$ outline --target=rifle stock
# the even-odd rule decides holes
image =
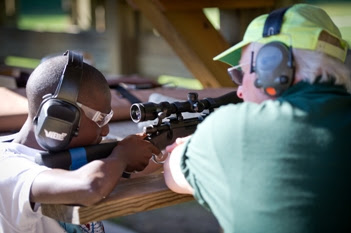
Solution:
[[[94,160],[101,159],[105,158],[110,155],[113,149],[118,144],[117,140],[112,142],[108,142],[95,145],[91,145],[83,147],[79,147],[57,152],[43,152],[38,154],[35,158],[35,162],[40,165],[44,165],[51,168],[59,168],[67,170],[72,170],[76,169],[85,164]]]

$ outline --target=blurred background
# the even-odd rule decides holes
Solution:
[[[257,16],[276,8],[299,2],[303,2],[319,5],[327,11],[341,31],[344,38],[351,42],[351,1],[326,1],[316,0],[300,1],[254,0],[250,1],[234,0],[209,1],[189,0],[145,0],[141,1],[123,0],[0,0],[0,75],[8,75],[19,76],[30,73],[44,58],[61,54],[69,49],[82,52],[85,59],[99,69],[109,80],[136,76],[156,81],[161,84],[171,84],[182,88],[199,89],[210,87],[224,87],[233,85],[219,76],[206,78],[207,73],[197,72],[202,67],[210,67],[209,71],[214,70],[213,63],[217,66],[225,66],[211,61],[216,54],[205,51],[221,51],[241,40],[248,23]],[[109,223],[124,226],[125,232],[152,233],[165,232],[198,232],[202,233],[221,232],[218,224],[212,215],[194,202],[190,202],[169,207],[108,220]],[[205,30],[214,30],[221,36],[222,48],[211,42],[212,38],[201,33]],[[184,41],[196,47],[195,53],[184,51]],[[205,59],[204,66],[193,67],[192,64],[203,64],[194,58]],[[121,228],[117,230],[112,226],[107,232],[123,232]],[[13,73],[8,73],[8,67],[12,68]],[[187,29],[182,31],[182,25],[186,25]],[[200,26],[202,31],[194,33]],[[147,6],[148,2],[152,3],[152,7]]]
[[[133,1],[118,0],[0,0],[0,64],[30,68],[34,68],[43,57],[60,54],[69,49],[77,50],[85,53],[85,57],[89,60],[108,77],[114,78],[124,75],[136,74],[159,81],[162,83],[173,82],[177,85],[199,89],[209,85],[201,84],[201,78],[197,77],[189,70],[177,53],[176,49],[167,42]],[[237,4],[237,6],[220,9],[215,7],[203,8],[203,12],[216,30],[218,30],[227,42],[229,46],[240,41],[247,25],[253,18],[274,8],[298,2],[305,2],[322,6],[332,17],[343,33],[345,37],[351,38],[351,1],[324,1],[318,0],[298,1],[256,1],[247,1],[252,2],[249,6]],[[186,1],[178,1],[186,8]],[[165,4],[170,1],[158,1]],[[200,38],[205,41],[208,38]],[[265,2],[265,6],[261,3]]]

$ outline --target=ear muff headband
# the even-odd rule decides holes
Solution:
[[[73,136],[77,136],[79,131],[80,109],[76,104],[82,75],[83,61],[82,56],[71,51],[67,51],[63,56],[67,56],[67,63],[62,73],[61,78],[54,95],[45,96],[39,108],[37,116],[34,118],[35,136],[38,143],[41,147],[50,151],[59,151],[67,148]]]
[[[294,76],[294,68],[292,50],[292,46],[288,47],[282,43],[277,41],[275,42],[271,42],[263,46],[258,53],[256,57],[256,66],[253,65],[254,54],[252,52],[251,65],[251,72],[255,72],[256,74],[255,86],[264,90],[266,94],[272,97],[276,97],[282,94],[286,89],[290,87],[293,82]],[[262,36],[267,37],[278,34],[280,33],[284,15],[288,8],[284,8],[278,9],[270,13],[265,22]]]
[[[54,95],[57,98],[69,101],[69,102],[76,103],[77,101],[81,79],[83,67],[83,58],[81,54],[78,54],[71,51],[66,51],[63,56],[67,56],[67,63],[62,74],[60,82],[58,86]]]
[[[264,37],[268,37],[272,35],[276,35],[280,33],[281,28],[283,21],[283,19],[285,12],[290,8],[288,7],[284,8],[282,8],[275,10],[270,13],[266,19],[264,27],[262,36]]]

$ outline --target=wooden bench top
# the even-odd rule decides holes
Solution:
[[[122,180],[108,197],[99,203],[89,207],[66,205],[54,205],[42,204],[42,213],[47,216],[57,220],[75,224],[84,224],[93,221],[98,221],[132,214],[140,212],[169,206],[189,201],[194,200],[193,195],[185,195],[172,192],[174,191],[169,190],[164,181],[162,172],[157,174],[152,174],[137,178]]]

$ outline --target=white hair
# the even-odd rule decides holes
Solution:
[[[350,69],[343,63],[339,60],[317,51],[297,49],[293,49],[293,54],[296,68],[295,73],[296,82],[302,80],[312,83],[316,82],[316,77],[320,76],[319,82],[327,82],[334,81],[338,85],[343,85],[351,94],[351,73]]]
[[[349,93],[351,93],[351,67],[348,67],[341,61],[326,54],[317,51],[300,49],[293,48],[293,54],[295,65],[295,82],[302,81],[306,81],[310,83],[321,82],[327,82],[334,81],[334,83],[338,85],[342,85],[346,88]],[[254,42],[249,45],[251,49],[257,53],[264,44]]]

